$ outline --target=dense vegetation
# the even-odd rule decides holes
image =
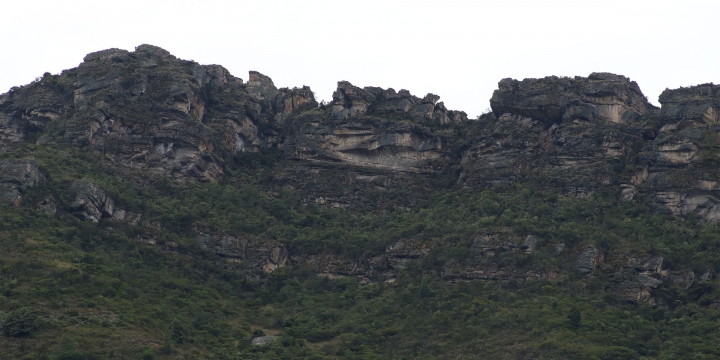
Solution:
[[[555,257],[550,244],[563,242],[569,249],[579,244],[594,244],[606,251],[609,264],[616,253],[662,254],[677,268],[720,272],[720,228],[651,212],[642,202],[618,202],[616,194],[596,193],[588,199],[569,198],[528,183],[499,191],[439,193],[411,209],[389,207],[376,211],[350,211],[304,204],[291,189],[270,194],[261,185],[277,161],[273,154],[260,154],[237,160],[243,166],[219,183],[173,183],[163,177],[108,166],[96,155],[47,146],[29,146],[0,157],[32,157],[50,179],[25,194],[21,207],[0,205],[0,357],[37,359],[166,358],[172,359],[295,358],[582,358],[586,359],[713,358],[720,356],[718,324],[720,312],[711,305],[720,294],[712,280],[698,280],[688,289],[664,284],[657,290],[665,304],[657,307],[619,300],[607,287],[612,281],[604,270],[582,275],[572,267],[567,254]],[[280,241],[293,253],[328,253],[351,258],[371,258],[401,239],[430,243],[430,253],[400,270],[395,281],[360,284],[355,277],[329,279],[304,266],[285,267],[259,278],[246,277],[218,256],[197,246],[196,228],[220,229],[250,237]],[[540,249],[532,254],[503,252],[487,260],[518,271],[553,270],[560,274],[550,280],[449,282],[442,279],[443,269],[450,261],[462,264],[477,261],[469,250],[477,233],[500,229],[538,236]],[[79,178],[90,178],[107,191],[121,208],[142,213],[146,222],[157,224],[155,245],[143,241],[141,227],[104,221],[98,225],[77,219],[69,213],[69,183]],[[51,216],[32,205],[49,196],[58,202],[58,212]],[[278,335],[280,340],[265,346],[251,346],[250,339],[263,334]]]

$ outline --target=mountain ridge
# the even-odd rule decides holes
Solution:
[[[214,313],[236,336],[219,340],[240,354],[264,356],[247,343],[251,327],[275,330],[288,342],[272,351],[298,353],[307,341],[320,342],[353,332],[341,327],[295,330],[291,316],[266,324],[262,314],[287,305],[289,293],[306,296],[310,285],[366,291],[366,299],[379,298],[387,285],[427,306],[436,294],[449,302],[464,289],[497,291],[512,298],[513,291],[529,291],[532,297],[547,291],[563,298],[565,290],[604,301],[593,309],[668,309],[700,307],[711,313],[718,306],[720,295],[713,279],[720,269],[715,261],[716,225],[720,218],[719,85],[705,84],[662,92],[659,108],[649,103],[636,83],[621,75],[594,72],[587,77],[501,80],[490,100],[492,111],[470,120],[463,111],[448,110],[435,93],[419,97],[406,90],[359,87],[340,80],[331,102],[318,104],[310,88],[276,88],[270,77],[250,70],[247,83],[222,67],[178,59],[159,47],[142,44],[133,52],[113,48],[88,54],[79,66],[0,95],[0,188],[7,249],[37,249],[27,224],[38,227],[46,248],[63,248],[81,261],[61,265],[47,253],[44,261],[58,273],[109,266],[100,250],[126,246],[119,261],[148,261],[146,272],[160,266],[203,275],[196,290],[212,282],[217,289],[244,289],[248,294],[236,308],[251,320],[241,329],[229,323],[240,320],[229,312]],[[186,319],[159,333],[189,331]],[[14,307],[22,303],[12,297],[16,285],[3,285]],[[383,338],[404,338],[402,333],[385,327]],[[207,335],[202,325],[193,325],[198,339]],[[164,341],[185,352],[182,340]],[[128,295],[145,284],[124,285]],[[168,300],[179,311],[189,304]],[[1,262],[25,268],[9,257]],[[534,359],[543,352],[529,345]],[[45,317],[59,316],[48,306]],[[87,270],[98,279],[109,275]],[[419,356],[408,349],[402,356]]]

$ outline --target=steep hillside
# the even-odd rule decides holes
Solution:
[[[587,77],[502,80],[491,99],[492,111],[475,119],[446,108],[435,93],[417,97],[405,90],[360,88],[341,80],[330,104],[318,104],[310,88],[277,89],[269,77],[251,70],[247,83],[222,68],[178,59],[158,47],[142,44],[134,52],[112,49],[89,54],[79,66],[0,94],[0,357],[52,359],[137,358],[564,358],[717,357],[716,334],[720,293],[715,276],[720,270],[718,105],[720,87],[710,84],[664,91],[658,108],[649,103],[636,83],[623,76],[596,72]]]

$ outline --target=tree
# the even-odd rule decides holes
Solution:
[[[19,337],[28,335],[37,329],[37,317],[31,310],[26,307],[24,307],[12,311],[5,315],[0,323],[0,329],[3,335],[13,337]]]
[[[567,316],[568,319],[572,328],[576,329],[579,328],[581,322],[582,316],[580,310],[579,310],[575,307],[573,307],[569,312]]]

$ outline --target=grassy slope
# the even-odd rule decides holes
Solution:
[[[720,312],[707,307],[719,296],[714,283],[698,281],[689,291],[674,287],[660,288],[673,309],[621,303],[603,289],[612,281],[600,271],[582,278],[573,271],[566,259],[559,259],[542,250],[530,257],[499,256],[496,261],[522,269],[559,269],[565,274],[553,281],[445,283],[438,277],[447,259],[471,263],[468,239],[484,229],[512,228],[519,234],[537,234],[542,242],[595,243],[608,252],[659,253],[669,258],[675,267],[718,271],[720,232],[716,226],[703,227],[650,213],[644,206],[616,202],[614,194],[599,194],[589,199],[570,199],[525,185],[507,193],[439,194],[411,211],[393,209],[372,214],[303,206],[289,190],[271,198],[253,184],[263,176],[238,173],[224,183],[174,185],[152,175],[125,170],[121,175],[91,155],[42,146],[30,147],[3,156],[33,157],[50,179],[26,195],[21,209],[0,206],[0,313],[27,306],[37,317],[38,329],[25,337],[0,337],[0,358],[268,358],[321,357],[368,358],[462,358],[638,358],[642,356],[715,358],[719,355],[717,325]],[[354,257],[375,255],[399,239],[415,239],[433,244],[431,254],[400,272],[397,283],[359,286],[353,278],[331,280],[315,276],[309,268],[280,269],[266,279],[251,281],[227,267],[221,259],[196,247],[192,226],[224,229],[240,235],[283,241],[292,251],[329,252]],[[66,213],[69,183],[83,177],[92,179],[108,191],[123,209],[143,212],[145,219],[161,224],[155,246],[139,241],[140,229],[119,224],[82,222]],[[281,341],[265,348],[249,347],[249,339],[260,331],[281,335]],[[57,216],[47,216],[32,205],[50,195],[60,204]]]

